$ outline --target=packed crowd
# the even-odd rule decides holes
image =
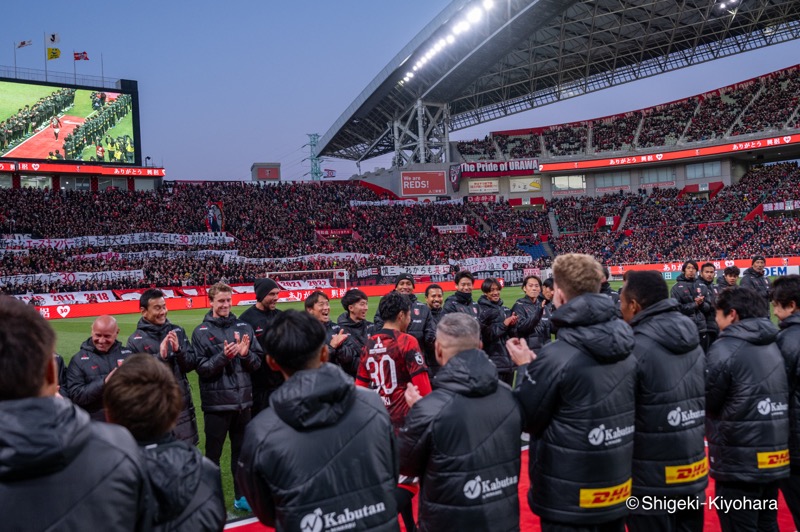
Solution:
[[[480,160],[493,160],[497,159],[495,147],[492,138],[487,135],[483,140],[462,141],[457,143],[457,149],[464,159],[469,161]]]
[[[739,121],[732,131],[733,136],[771,130],[782,130],[797,108],[800,101],[800,69],[794,68],[774,73],[762,78],[763,87],[760,96],[753,101],[746,113],[742,114]]]
[[[550,156],[564,156],[582,154],[586,153],[588,138],[588,127],[584,124],[574,125],[554,126],[546,130],[542,136],[546,149]]]
[[[692,119],[684,136],[685,142],[705,141],[726,136],[728,131],[745,108],[759,91],[761,85],[757,82],[751,81],[731,87],[721,89],[704,97],[698,111]]]
[[[682,101],[657,106],[646,110],[643,115],[643,121],[637,141],[638,147],[645,148],[659,146],[674,146],[682,135],[685,128],[698,106],[697,98],[690,98]]]
[[[619,192],[595,197],[588,196],[555,198],[549,203],[549,208],[554,210],[555,216],[558,224],[559,232],[564,233],[582,232],[593,231],[600,217],[622,216],[626,208],[641,201],[641,194]]]

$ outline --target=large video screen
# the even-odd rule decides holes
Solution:
[[[16,160],[33,160],[49,162],[68,161],[73,162],[141,165],[140,142],[138,118],[138,96],[135,82],[122,82],[123,87],[129,85],[133,90],[122,90],[25,82],[14,80],[0,79],[0,158]]]

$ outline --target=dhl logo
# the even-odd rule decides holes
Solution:
[[[611,506],[622,503],[630,497],[631,493],[632,479],[630,479],[624,483],[616,486],[603,488],[589,489],[580,489],[580,502],[579,504],[581,508],[598,508]]]
[[[706,476],[709,470],[708,460],[706,457],[692,464],[665,467],[665,472],[666,484],[672,484],[690,482]]]
[[[787,450],[783,450],[757,453],[757,461],[759,469],[775,468],[788,466],[790,461],[788,448]]]

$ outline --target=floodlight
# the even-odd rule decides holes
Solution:
[[[407,79],[408,77],[409,79],[414,77],[414,76],[413,72],[408,72],[406,75]]]
[[[455,39],[455,38],[452,34],[448,34],[448,35],[446,38],[447,41],[449,45],[450,44],[454,43]]]
[[[494,4],[493,0],[483,0],[483,2],[482,4],[484,9],[488,11],[489,10],[494,6]]]
[[[483,12],[480,7],[476,7],[471,9],[467,15],[468,22],[475,23],[481,19]]]
[[[445,47],[447,43],[448,42],[444,39],[440,39],[437,43],[437,47],[438,46],[441,48]]]

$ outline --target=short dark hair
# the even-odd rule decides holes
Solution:
[[[546,287],[550,289],[553,289],[554,285],[554,281],[552,277],[551,277],[542,281],[542,287]]]
[[[430,291],[436,289],[440,290],[440,291],[444,292],[443,288],[440,285],[436,284],[431,284],[425,288],[425,297],[428,297]]]
[[[45,383],[48,365],[52,363],[55,347],[56,335],[49,324],[34,307],[8,296],[0,296],[0,363],[0,401],[37,397]]]
[[[474,283],[474,276],[469,271],[465,270],[461,270],[455,274],[454,280],[455,284],[459,283],[461,279],[466,278],[467,278],[472,282]]]
[[[649,307],[658,302],[669,298],[669,290],[666,282],[658,271],[632,271],[628,272],[628,276],[622,291],[626,299],[636,301],[644,309]]]
[[[326,333],[324,326],[315,318],[307,313],[294,310],[288,310],[278,315],[264,336],[264,345],[266,353],[283,369],[288,373],[292,373],[305,369],[308,365],[320,352],[325,343]]]
[[[688,260],[683,263],[681,270],[683,272],[685,272],[687,266],[689,265],[693,265],[696,270],[698,270],[698,263],[694,260]]]
[[[127,358],[108,380],[103,389],[103,403],[109,420],[128,429],[137,441],[154,441],[164,436],[173,428],[183,407],[183,396],[175,378],[167,365],[155,359],[152,354],[138,353]]]
[[[147,290],[140,296],[140,309],[147,309],[151,300],[153,299],[164,298],[164,293],[160,290],[156,288],[152,288]]]
[[[770,299],[784,307],[788,306],[791,302],[795,302],[796,306],[800,309],[800,275],[795,274],[779,277],[773,282]]]
[[[328,296],[324,292],[320,291],[315,291],[305,299],[304,304],[304,308],[307,310],[311,310],[317,303],[321,299],[329,300]]]
[[[351,289],[346,292],[341,301],[343,307],[346,312],[349,312],[349,306],[357,303],[362,300],[368,300],[367,295],[362,291],[358,289]]]
[[[607,282],[610,278],[610,273],[609,268],[605,265],[601,265],[602,272],[604,277],[606,280]]]
[[[381,298],[378,307],[378,314],[384,322],[395,322],[401,312],[409,312],[411,308],[411,302],[408,297],[396,291],[392,291]]]
[[[732,310],[736,310],[738,315],[739,319],[743,319],[760,317],[769,315],[766,301],[753,290],[747,287],[735,286],[726,288],[719,293],[716,300],[716,309],[722,311],[724,316],[728,316]]]
[[[723,274],[723,275],[727,276],[730,275],[734,275],[738,278],[741,272],[741,271],[738,267],[734,266],[729,266],[724,269]]]
[[[482,282],[481,289],[482,293],[488,293],[492,288],[495,284],[498,288],[502,289],[502,285],[500,283],[497,279],[492,277],[488,277]]]
[[[700,270],[701,271],[706,268],[709,267],[714,268],[716,271],[716,266],[711,262],[706,262],[701,265]]]

